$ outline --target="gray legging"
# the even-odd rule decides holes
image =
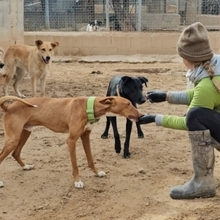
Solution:
[[[193,108],[188,111],[186,117],[186,124],[189,131],[196,131],[205,130],[209,129],[212,137],[218,142],[220,143],[220,113],[210,109],[198,107],[194,108]]]

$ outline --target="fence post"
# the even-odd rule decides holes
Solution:
[[[45,25],[46,29],[50,29],[50,25],[49,14],[49,0],[45,0]]]
[[[11,25],[10,29],[11,27],[11,42],[12,40],[13,44],[16,44],[17,36],[16,38],[17,32],[18,18],[17,20],[18,15],[17,12],[18,14],[17,7],[18,9],[17,1],[13,0],[11,0],[10,3],[10,8],[11,6],[10,11],[11,23],[10,27]]]
[[[105,10],[106,14],[106,30],[109,31],[110,30],[109,25],[109,0],[106,0]]]
[[[142,14],[141,15],[142,9],[142,0],[138,0],[138,16],[137,20],[138,24],[137,22],[137,28],[138,32],[141,32],[141,28],[142,24],[141,20]]]

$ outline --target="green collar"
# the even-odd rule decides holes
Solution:
[[[88,98],[87,103],[87,108],[86,112],[87,114],[88,120],[91,124],[96,122],[100,120],[98,119],[96,119],[94,115],[94,102],[96,97],[92,96]]]

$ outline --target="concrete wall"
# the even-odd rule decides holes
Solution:
[[[196,17],[196,21],[198,21],[204,24],[205,25],[207,29],[219,29],[220,25],[220,16],[218,15],[197,15]]]
[[[14,44],[17,43],[17,44],[24,43],[24,37],[23,32],[24,34],[23,21],[23,17],[24,9],[23,4],[24,6],[23,0],[0,0],[0,45],[6,50],[9,46]]]
[[[180,35],[180,32],[147,32],[143,33],[133,32],[107,32],[42,32],[25,32],[24,37],[25,44],[34,45],[36,39],[41,39],[47,41],[58,41],[60,45],[56,50],[56,55],[63,56],[74,56],[81,55],[79,56],[94,55],[122,55],[145,54],[176,54],[176,43]],[[214,32],[209,32],[210,39],[212,47],[216,53],[219,53],[220,45],[220,34],[218,30]]]

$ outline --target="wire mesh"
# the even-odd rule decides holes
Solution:
[[[201,22],[210,29],[215,30],[219,30],[219,20],[220,0],[24,0],[24,27],[25,31],[55,31],[134,31],[162,31],[178,30],[185,26],[197,21]]]

